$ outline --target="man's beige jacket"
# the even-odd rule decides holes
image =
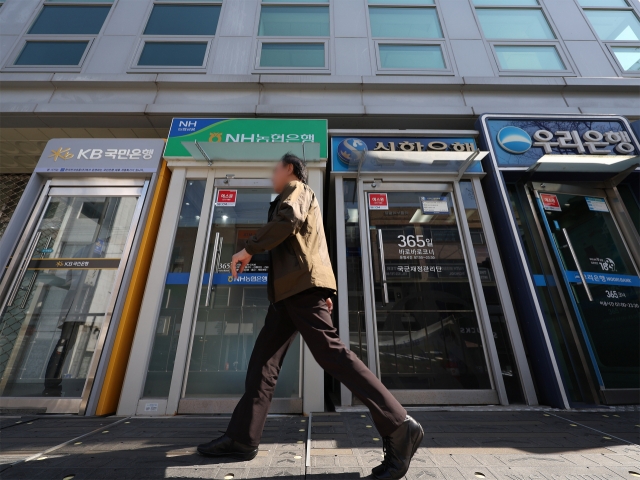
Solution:
[[[245,250],[252,255],[270,250],[270,268],[268,276],[268,293],[270,302],[277,302],[308,289],[316,287],[326,288],[335,292],[336,284],[329,255],[320,208],[314,192],[310,187],[299,181],[291,181],[270,205],[268,223],[257,231],[255,235],[246,241]]]

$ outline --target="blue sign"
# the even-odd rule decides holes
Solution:
[[[469,156],[477,149],[474,137],[331,137],[332,155],[332,172],[356,171],[360,162],[364,159],[367,152],[415,152],[440,151],[469,152]],[[408,171],[419,171],[425,167],[419,164],[409,165],[403,162],[393,162],[393,164],[379,165],[378,170],[385,171]],[[481,166],[479,161],[466,171],[481,171]]]
[[[533,165],[545,154],[566,155],[638,155],[640,148],[628,123],[621,117],[608,116],[582,117],[548,116],[516,117],[489,114],[481,117],[479,126],[483,134],[481,145],[483,149],[491,147],[498,166],[503,167],[521,166],[526,167]]]
[[[229,272],[226,273],[215,273],[213,279],[212,285],[229,285],[233,284],[252,285],[267,285],[267,273],[240,273],[235,281]],[[190,278],[190,273],[167,273],[166,285],[187,285]],[[209,279],[209,273],[203,274],[202,285],[208,285]]]

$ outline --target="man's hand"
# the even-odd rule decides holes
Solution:
[[[325,301],[328,308],[330,314],[332,313],[333,307],[333,303],[331,299],[332,298],[327,298]]]
[[[237,279],[238,273],[243,273],[245,266],[251,261],[252,256],[244,249],[239,252],[233,255],[230,266],[230,270],[232,275],[234,279]],[[236,265],[240,262],[240,267],[238,271],[236,271]]]

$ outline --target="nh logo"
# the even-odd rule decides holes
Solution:
[[[179,121],[179,127],[196,127],[197,123],[196,121]]]

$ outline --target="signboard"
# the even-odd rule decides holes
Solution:
[[[368,152],[436,152],[440,151],[461,152],[467,152],[471,153],[477,149],[475,138],[466,136],[454,137],[366,137],[331,137],[332,153],[332,171],[340,172],[357,170],[358,165]],[[389,170],[396,171],[400,169],[406,171],[424,169],[424,165],[411,164],[399,161],[379,162],[379,170]]]
[[[320,144],[320,158],[327,159],[327,121],[312,119],[222,119],[200,118],[173,118],[164,154],[165,158],[191,158],[191,155],[181,142],[203,142],[260,143],[291,143],[314,142]]]
[[[89,173],[127,174],[136,173],[152,173],[157,171],[161,159],[165,141],[161,139],[105,139],[89,138],[75,139],[63,138],[61,139],[51,139],[47,144],[35,168],[35,172],[42,173],[84,174]]]
[[[561,207],[558,199],[556,195],[544,193],[540,193],[540,197],[544,210],[553,211],[561,211]]]
[[[604,198],[592,197],[585,197],[589,210],[599,212],[610,212]]]
[[[369,210],[389,210],[388,198],[386,193],[368,193],[369,201]]]
[[[232,207],[236,205],[237,194],[237,190],[218,190],[216,198],[215,206],[223,206]]]
[[[632,130],[626,120],[621,117],[611,116],[579,116],[575,117],[555,116],[540,116],[522,117],[495,115],[484,115],[480,121],[480,128],[483,132],[482,143],[490,146],[499,167],[527,166],[534,165],[544,154],[567,155],[580,155],[583,162],[586,155],[638,155],[640,151]]]
[[[442,197],[420,197],[420,201],[422,212],[425,215],[449,214],[449,206],[446,197]]]

